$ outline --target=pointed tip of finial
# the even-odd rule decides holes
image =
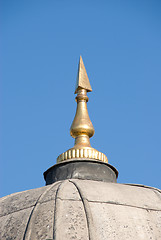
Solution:
[[[88,91],[86,92],[91,92],[92,90],[89,80],[84,64],[82,58],[80,54],[80,56],[78,70],[77,79],[75,91],[76,94],[78,90],[78,89],[83,88],[81,89],[85,89]]]

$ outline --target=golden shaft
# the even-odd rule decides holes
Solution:
[[[89,116],[87,108],[87,103],[88,99],[87,94],[87,90],[83,89],[79,89],[78,92],[78,94],[76,98],[77,104],[77,108],[74,120],[73,121],[70,131],[71,136],[74,138],[75,138],[75,145],[74,147],[78,146],[90,147],[90,143],[89,138],[93,136],[94,134],[94,128],[90,119]]]

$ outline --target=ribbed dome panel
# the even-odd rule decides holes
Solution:
[[[41,188],[13,194],[0,199],[0,240],[18,239],[29,240],[47,240],[51,239],[58,240],[71,240],[75,239],[84,240],[100,240],[115,239],[119,240],[130,239],[138,240],[157,239],[161,239],[161,194],[160,190],[153,188],[144,186],[102,182],[98,181],[71,179],[60,181]]]

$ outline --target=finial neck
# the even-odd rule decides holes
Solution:
[[[80,135],[75,138],[75,143],[74,148],[81,148],[79,149],[87,147],[91,147],[90,140],[89,141],[89,136],[85,135]]]
[[[75,98],[77,103],[81,101],[83,101],[87,103],[89,99],[87,96],[87,91],[88,90],[84,89],[81,88],[77,90],[77,94],[76,98]]]

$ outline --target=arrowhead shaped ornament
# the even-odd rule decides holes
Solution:
[[[91,92],[92,90],[89,80],[84,64],[81,55],[80,57],[78,69],[77,80],[76,84],[75,95],[78,91],[78,89],[85,89],[88,91],[86,92]]]

